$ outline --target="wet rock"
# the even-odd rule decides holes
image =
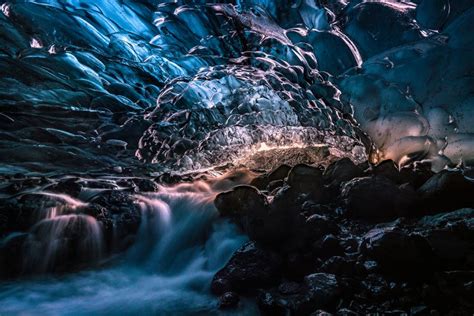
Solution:
[[[28,233],[14,233],[0,241],[0,278],[11,278],[16,277],[23,272],[23,247],[28,237]]]
[[[472,285],[474,284],[474,271],[446,271],[437,274],[433,285],[425,287],[423,293],[424,299],[443,314],[467,314],[466,311],[471,311],[474,309],[474,305],[472,299],[474,293]]]
[[[287,182],[290,187],[299,192],[304,193],[310,193],[313,198],[317,199],[322,197],[323,180],[322,171],[320,168],[314,167],[304,164],[300,164],[293,167],[288,174]]]
[[[432,248],[436,257],[440,262],[441,266],[446,269],[466,269],[469,264],[469,256],[472,256],[474,243],[473,244],[474,233],[473,231],[467,232],[460,231],[455,229],[451,230],[442,229],[437,229],[433,230],[429,230],[424,233],[423,234]]]
[[[113,214],[110,213],[108,209],[98,204],[91,203],[86,206],[80,209],[81,213],[91,216],[97,220],[101,225],[104,232],[105,238],[109,247],[114,241],[114,224],[115,226]]]
[[[72,214],[70,215],[62,215],[40,221],[30,231],[22,249],[22,263],[26,273],[66,272],[79,267],[86,267],[98,264],[104,253],[104,243],[102,229],[95,219],[89,216],[80,214]]]
[[[419,223],[422,227],[433,228],[448,229],[459,228],[463,225],[467,230],[474,231],[474,209],[469,208],[465,208],[454,211],[446,213],[442,213],[430,216],[426,216],[420,219]]]
[[[237,307],[238,303],[239,303],[240,299],[238,294],[234,292],[227,292],[220,296],[219,301],[219,308],[222,309],[226,309],[233,308]]]
[[[183,181],[182,177],[176,174],[167,173],[163,173],[155,179],[157,183],[171,185],[176,184],[182,181]]]
[[[46,187],[45,190],[48,191],[60,193],[65,194],[67,194],[71,196],[76,197],[78,196],[82,189],[82,185],[78,182],[79,178],[66,178],[68,179],[60,180],[59,182]]]
[[[418,200],[416,193],[408,188],[404,187],[399,187],[385,177],[372,177],[356,178],[345,184],[343,188],[341,196],[346,204],[348,212],[350,217],[374,221],[381,221],[388,220],[403,216],[414,216]]]
[[[315,214],[306,219],[304,228],[309,239],[313,242],[330,234],[337,234],[340,230],[339,226],[332,220],[327,217],[322,215]],[[326,240],[326,242],[331,242],[330,240]],[[324,244],[324,239],[323,242]]]
[[[272,194],[272,192],[277,192],[275,191],[284,185],[284,180],[273,180],[275,181],[271,181],[267,186],[267,190]]]
[[[398,166],[394,161],[390,160],[386,160],[379,163],[372,168],[372,173],[377,176],[381,176],[386,178],[397,184],[402,184],[404,179],[400,173]]]
[[[217,272],[212,281],[211,286],[212,293],[219,295],[231,291],[241,293],[254,290],[274,284],[278,282],[281,272],[282,259],[276,253],[258,248],[253,242],[249,242],[236,251],[224,268]]]
[[[93,198],[90,202],[99,206],[99,208],[95,206],[89,209],[88,212],[95,213],[99,220],[103,217],[103,221],[108,228],[112,220],[113,230],[106,230],[106,239],[113,241],[114,247],[118,250],[124,249],[130,245],[140,225],[141,219],[141,213],[139,205],[136,202],[132,195],[124,191],[114,190],[106,191]]]
[[[320,261],[310,252],[304,249],[300,248],[291,252],[284,251],[288,254],[284,258],[284,276],[292,280],[301,280],[304,276],[315,272],[320,264]]]
[[[153,181],[149,179],[143,178],[135,178],[137,179],[133,179],[133,182],[136,187],[138,192],[154,192],[158,191],[158,185]]]
[[[243,186],[238,186],[229,191],[218,194],[214,202],[215,205],[221,215],[229,217],[241,217],[253,213],[260,213],[265,214],[268,203],[265,196],[262,194],[255,188],[251,186],[241,185]]]
[[[444,212],[465,207],[474,207],[474,201],[472,198],[472,194],[474,194],[474,182],[463,175],[461,171],[453,171],[443,170],[432,177],[422,186],[418,190],[423,202],[423,206],[429,211],[434,212]]]
[[[365,235],[361,245],[361,252],[366,256],[376,261],[384,272],[391,274],[418,278],[430,275],[436,267],[436,260],[432,249],[427,240],[420,235],[416,234],[407,234],[399,230],[390,227],[388,228],[377,228],[370,231]]]
[[[272,190],[272,188],[268,188],[268,187],[270,183],[280,181],[285,179],[291,169],[291,167],[287,165],[283,164],[282,165],[267,174],[261,175],[255,178],[251,181],[250,185],[254,186],[261,190],[267,189]]]
[[[354,164],[351,159],[347,158],[343,158],[334,162],[327,167],[323,175],[325,182],[332,186],[339,186],[341,183],[349,181],[355,178],[363,176],[363,170]]]
[[[314,251],[318,258],[325,259],[334,256],[344,255],[344,249],[341,245],[340,241],[332,234],[328,234],[313,244]]]
[[[217,209],[222,216],[230,217],[234,219],[252,239],[264,242],[272,242],[283,221],[277,214],[270,214],[268,203],[266,197],[255,188],[251,186],[242,185],[234,188],[230,191],[220,193],[216,198],[214,202]]]
[[[403,167],[400,170],[400,183],[410,183],[411,186],[416,189],[420,188],[422,185],[434,175],[434,173],[431,169],[431,165],[416,162],[412,165]]]
[[[339,276],[351,276],[355,274],[355,261],[351,260],[347,258],[339,256],[334,256],[325,261],[321,268],[321,271]]]
[[[279,288],[260,292],[258,299],[259,308],[266,314],[271,315],[308,315],[315,310],[329,306],[335,302],[340,294],[341,290],[335,276],[331,274],[321,273],[317,273],[306,276],[303,281],[298,287],[294,286],[295,290],[290,292],[284,292],[280,291],[281,285]]]
[[[3,231],[0,231],[0,236],[9,232],[26,231],[39,221],[46,218],[51,214],[60,213],[58,214],[73,212],[75,207],[68,205],[62,197],[58,196],[39,193],[26,193],[7,200],[4,205],[0,209],[1,229],[3,226]]]

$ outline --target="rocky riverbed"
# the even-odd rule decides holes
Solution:
[[[9,279],[47,273],[63,274],[86,268],[103,268],[114,264],[114,259],[135,243],[144,218],[143,200],[136,195],[157,194],[178,187],[174,192],[201,191],[204,184],[214,193],[209,196],[220,216],[231,220],[249,238],[213,276],[210,288],[223,312],[232,310],[250,299],[256,301],[262,315],[321,315],[327,313],[346,315],[373,313],[423,315],[469,315],[473,313],[474,259],[474,172],[468,168],[448,169],[434,174],[428,166],[419,163],[399,169],[391,160],[373,166],[365,162],[356,164],[348,158],[330,158],[333,162],[324,167],[321,163],[288,165],[284,164],[266,172],[227,166],[184,175],[165,174],[155,177],[68,177],[46,178],[17,175],[4,178],[2,184],[1,233],[4,238],[0,247],[0,265],[3,278]]]
[[[254,178],[250,185],[240,186],[218,195],[214,203],[222,216],[232,218],[252,239],[235,253],[226,266],[215,275],[212,284],[212,292],[219,296],[223,308],[235,306],[241,295],[255,297],[263,314],[272,315],[327,315],[333,313],[340,315],[354,315],[370,313],[424,315],[469,315],[473,313],[474,259],[474,203],[472,199],[474,184],[472,170],[453,169],[434,174],[427,167],[420,164],[400,169],[390,160],[371,167],[365,163],[358,165],[346,158],[334,162],[326,168],[301,164],[292,167],[285,165]]]

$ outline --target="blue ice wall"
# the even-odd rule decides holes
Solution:
[[[47,171],[59,168],[91,169],[144,162],[167,168],[194,169],[230,161],[254,150],[263,143],[272,146],[324,143],[355,158],[362,158],[366,146],[373,162],[391,158],[402,164],[417,160],[430,160],[436,170],[448,164],[474,163],[473,62],[474,36],[470,24],[474,17],[474,4],[468,0],[378,1],[317,1],[313,0],[287,1],[253,0],[221,1],[89,1],[0,1],[0,158],[5,166],[2,171]]]

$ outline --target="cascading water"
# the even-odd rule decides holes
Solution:
[[[39,273],[44,273],[63,266],[68,263],[62,261],[69,257],[75,264],[88,263],[98,263],[102,256],[104,251],[102,229],[94,217],[83,215],[79,215],[72,214],[55,216],[50,219],[42,220],[31,229],[24,246],[25,255],[24,268],[27,271],[33,271]]]
[[[166,315],[195,314],[219,314],[216,301],[209,292],[211,278],[227,261],[233,253],[247,238],[239,232],[236,226],[223,219],[219,219],[213,203],[217,188],[228,189],[230,185],[224,180],[213,184],[201,181],[169,187],[160,187],[159,192],[136,196],[136,201],[141,207],[142,221],[133,246],[124,254],[100,270],[80,272],[76,274],[22,281],[0,286],[0,309],[4,315],[35,315],[39,314],[58,315],[118,315],[153,314]],[[26,257],[27,264],[33,264],[32,268],[47,271],[48,264],[66,257],[62,252],[73,249],[80,251],[75,258],[86,260],[90,263],[100,259],[101,229],[93,218],[79,215],[61,215],[40,222],[33,228],[25,249],[32,254]],[[68,232],[75,229],[81,230],[77,241],[80,245],[71,245],[66,239],[71,236]],[[256,312],[254,306],[247,304],[243,310],[236,310],[235,314],[247,314]],[[34,259],[40,262],[29,262]]]

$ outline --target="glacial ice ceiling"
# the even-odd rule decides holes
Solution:
[[[0,156],[2,173],[29,172],[49,172],[63,168],[80,171],[131,165],[143,162],[174,169],[196,169],[230,161],[260,146],[283,146],[325,143],[354,157],[361,155],[363,145],[373,161],[392,159],[402,164],[415,160],[430,159],[436,169],[448,164],[474,163],[474,11],[474,0],[369,1],[319,0],[282,1],[276,0],[196,1],[124,0],[20,0],[0,2]]]

